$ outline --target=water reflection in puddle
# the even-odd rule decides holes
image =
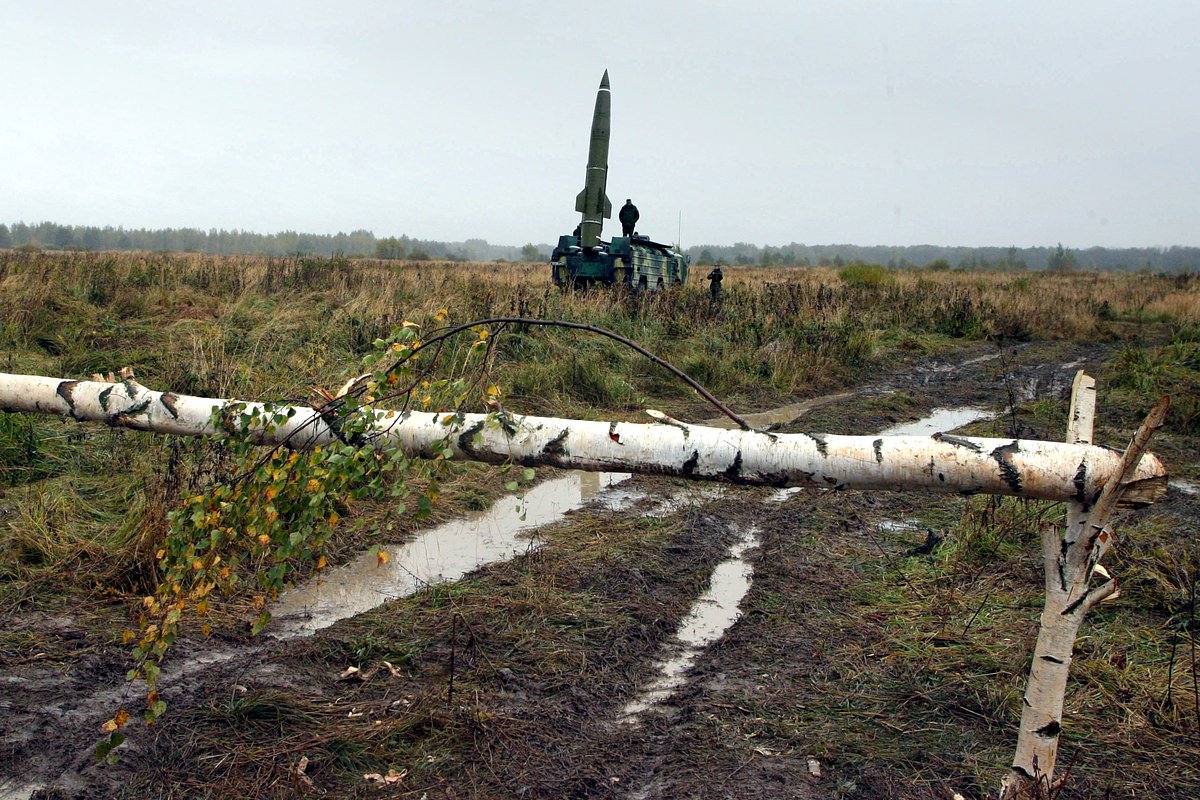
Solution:
[[[795,421],[808,412],[833,402],[847,399],[854,396],[855,392],[843,392],[818,397],[761,412],[742,415],[743,419],[755,430],[765,430],[777,426],[785,425]],[[729,430],[739,427],[728,417],[722,416],[706,420],[702,424],[706,426]]]
[[[1200,494],[1200,484],[1185,480],[1180,479],[1169,481],[1169,488],[1182,493],[1195,496]]]
[[[39,783],[10,783],[0,782],[0,800],[27,800],[37,791],[43,788],[45,784]]]
[[[486,564],[509,559],[538,546],[527,534],[541,526],[561,521],[566,513],[594,500],[614,511],[625,510],[644,496],[639,492],[626,490],[613,491],[609,489],[631,477],[630,473],[605,473],[573,472],[561,478],[547,481],[528,490],[521,499],[513,494],[499,499],[486,511],[427,530],[408,543],[385,548],[390,561],[379,567],[376,557],[368,552],[314,580],[284,592],[273,608],[270,632],[282,639],[309,635],[340,620],[369,610],[391,599],[408,595],[429,584],[453,581]]]
[[[619,722],[635,725],[642,714],[659,705],[684,683],[688,672],[704,649],[720,639],[741,615],[740,602],[749,591],[753,576],[753,568],[743,555],[759,545],[759,529],[751,526],[730,548],[727,559],[718,564],[712,574],[709,588],[693,605],[687,617],[683,619],[676,634],[677,642],[684,647],[679,653],[657,664],[657,677],[644,687],[637,697],[623,708]]]
[[[881,431],[879,435],[888,436],[900,436],[905,435],[920,436],[951,431],[976,421],[995,418],[996,414],[990,410],[968,407],[935,409],[930,415],[914,422],[899,424]]]

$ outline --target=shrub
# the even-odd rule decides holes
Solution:
[[[890,285],[895,282],[895,278],[886,267],[876,264],[854,263],[840,269],[838,273],[843,282],[852,287],[878,288]]]

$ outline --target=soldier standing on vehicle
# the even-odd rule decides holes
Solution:
[[[634,233],[636,225],[640,217],[637,207],[633,205],[631,199],[627,198],[626,203],[621,209],[619,213],[619,220],[622,226],[623,235],[628,238]]]
[[[710,296],[713,301],[719,300],[721,292],[721,283],[723,279],[723,273],[718,263],[708,275],[706,279],[710,281]]]

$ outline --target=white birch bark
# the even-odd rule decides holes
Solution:
[[[1092,503],[1086,498],[1073,498],[1068,501],[1066,530],[1050,523],[1041,532],[1046,597],[1023,704],[1017,746],[1011,770],[1003,780],[1000,793],[1002,800],[1049,797],[1052,793],[1058,744],[1062,730],[1062,714],[1074,644],[1085,616],[1098,603],[1118,595],[1117,584],[1098,563],[1114,539],[1109,523],[1129,476],[1134,475],[1153,432],[1163,424],[1168,404],[1164,398],[1150,413],[1123,456],[1121,465]],[[1080,371],[1074,380],[1067,436],[1068,443],[1089,443],[1092,437],[1095,407],[1095,381]],[[1089,583],[1094,574],[1099,574],[1105,581],[1091,588]]]
[[[745,484],[876,490],[910,490],[1009,495],[1050,500],[1091,502],[1120,473],[1122,458],[1119,452],[1084,444],[943,435],[871,437],[824,434],[776,434],[688,425],[657,414],[655,423],[596,422],[542,417],[376,411],[372,436],[392,442],[413,456],[439,453],[448,435],[453,458],[599,471],[625,471]],[[213,409],[228,413],[230,401],[151,391],[131,379],[110,383],[0,373],[0,410],[61,415],[139,430],[190,436],[221,435],[221,425],[213,423]],[[337,431],[313,408],[297,406],[289,419],[273,430],[254,422],[251,429],[257,442],[303,449],[337,440]],[[1148,504],[1166,493],[1166,472],[1159,460],[1148,454],[1127,480],[1126,504]],[[241,411],[265,410],[262,403],[245,403]]]

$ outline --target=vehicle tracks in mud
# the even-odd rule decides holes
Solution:
[[[0,696],[8,713],[4,728],[8,751],[25,762],[21,773],[58,790],[63,797],[90,791],[87,787],[109,783],[90,762],[98,726],[119,704],[135,702],[138,692],[122,680],[123,668],[115,673],[87,666],[77,675],[72,668],[22,670],[0,683]],[[997,384],[1023,386],[1022,392],[1058,391],[1071,384],[1063,369],[1041,366],[1022,369],[1004,361],[1012,355],[986,353],[956,364],[931,362],[905,375],[893,375],[854,390],[793,405],[779,414],[754,415],[763,427],[786,427],[815,409],[827,410],[854,397],[885,397],[892,391],[935,392],[940,399],[958,398],[977,403],[982,396],[996,397]],[[171,705],[184,707],[199,700],[208,690],[269,667],[287,654],[287,642],[269,639],[254,643],[198,643],[199,652],[177,666],[165,665],[159,689]],[[665,787],[682,785],[650,765],[672,760],[662,753],[676,748],[669,723],[647,720],[642,708],[643,728],[631,753],[642,753],[616,775],[615,794],[647,797],[670,796]],[[760,529],[756,513],[742,521],[752,525],[764,542],[754,562],[767,558],[788,526],[785,519],[796,512],[784,506],[792,495],[786,491],[755,501],[768,510],[762,515],[776,521],[775,528]],[[294,627],[285,635],[305,635],[335,619],[313,623],[302,601],[290,607]],[[768,771],[811,782],[807,758],[797,754],[794,763],[783,769],[777,759]],[[625,489],[612,493],[613,509],[646,502],[645,492]],[[137,769],[140,735],[131,735],[125,762],[115,773]],[[663,514],[675,512],[678,499],[668,495],[644,508],[642,513]],[[477,558],[460,572],[435,571],[412,583],[415,589],[434,577],[452,578],[485,562]],[[696,696],[696,685],[674,684],[676,706],[690,702]],[[711,652],[697,651],[691,658],[699,674],[712,674]],[[379,602],[412,590],[395,587],[372,591]],[[510,557],[529,548],[528,541],[514,549],[510,541],[498,557]],[[581,492],[579,505],[606,494]],[[624,741],[622,748],[631,747],[627,734],[613,733]],[[622,481],[600,478],[609,489]],[[606,714],[614,720],[621,715],[611,708]],[[364,611],[361,601],[348,614]],[[651,776],[648,781],[635,780],[636,774]],[[100,688],[86,692],[88,683],[98,684]],[[766,776],[764,785],[774,785],[774,779]],[[970,387],[968,391],[953,391],[955,386]],[[535,525],[518,529],[526,535]],[[562,519],[563,511],[545,524]],[[513,501],[503,497],[495,506]],[[286,611],[280,623],[289,624]],[[749,767],[738,767],[743,776]]]

